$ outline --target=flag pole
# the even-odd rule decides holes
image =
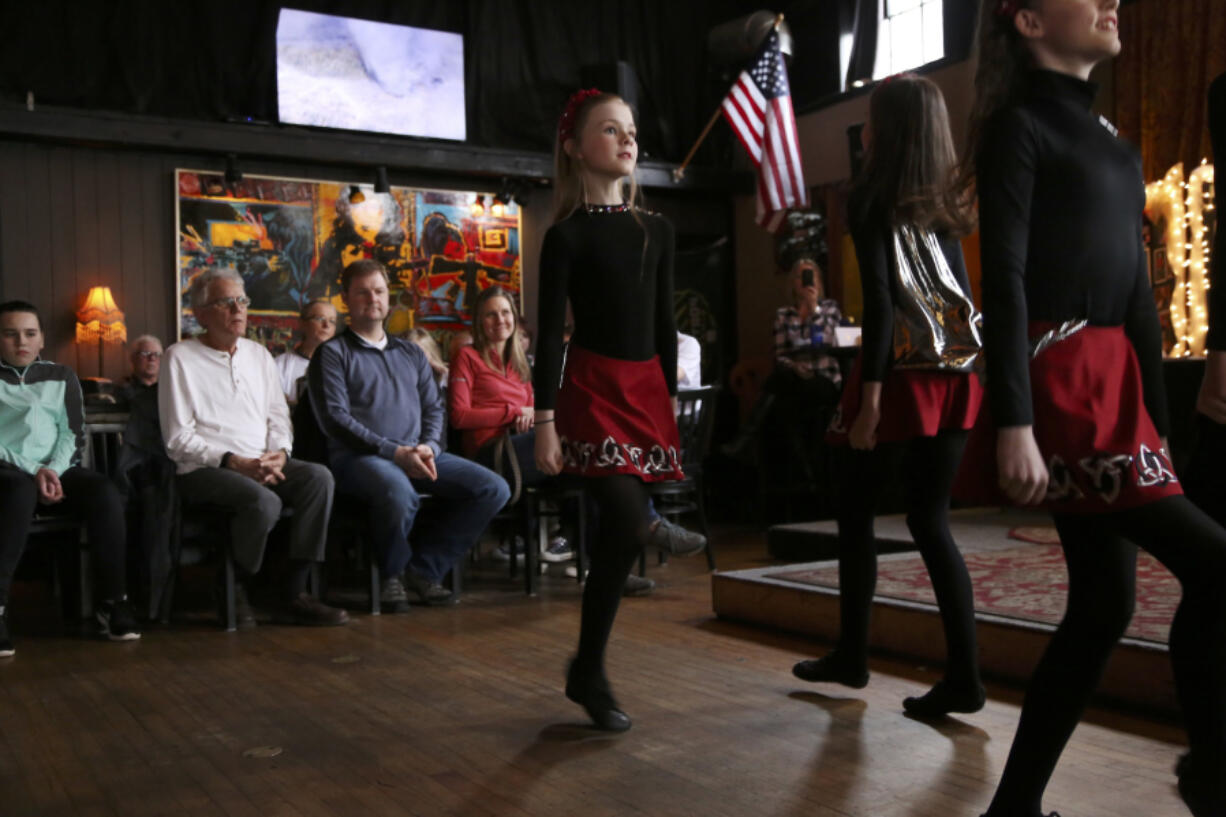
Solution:
[[[675,184],[683,180],[686,169],[700,146],[708,135],[711,129],[719,118],[722,111],[722,104],[716,110],[679,166],[672,171],[672,177]],[[773,30],[777,31],[784,19],[784,13],[778,13],[773,24]]]

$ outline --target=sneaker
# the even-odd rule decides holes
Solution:
[[[573,549],[564,537],[559,536],[553,538],[549,545],[541,555],[542,559],[547,562],[554,563],[569,561],[573,559],[575,554]]]
[[[492,552],[492,556],[495,560],[503,562],[509,562],[511,557],[511,549],[508,543],[503,542]],[[525,557],[525,548],[523,536],[515,536],[516,549],[516,559],[518,564],[522,564]]]
[[[11,657],[15,654],[15,650],[9,634],[6,615],[0,613],[0,658],[4,658]]]
[[[700,533],[688,530],[661,517],[657,525],[651,531],[649,535],[649,544],[671,555],[682,556],[692,555],[701,552],[707,545],[706,537]]]
[[[117,600],[105,600],[96,607],[95,616],[100,628],[100,635],[112,641],[128,641],[137,640],[141,637],[132,607],[125,595]]]
[[[409,570],[405,572],[404,582],[407,592],[413,594],[419,603],[429,606],[443,606],[452,604],[456,601],[451,591],[439,584]]]
[[[623,595],[629,597],[638,597],[650,595],[654,589],[656,583],[652,580],[632,573],[627,578],[623,591]]]
[[[383,581],[380,592],[380,605],[383,612],[395,614],[401,614],[409,611],[408,597],[403,582],[399,576],[392,576]]]
[[[308,593],[302,592],[286,606],[284,612],[290,623],[306,626],[339,626],[349,623],[348,613],[342,609],[329,606],[320,601]]]

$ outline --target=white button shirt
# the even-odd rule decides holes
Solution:
[[[177,473],[184,474],[202,467],[219,467],[225,452],[245,457],[257,457],[267,451],[292,450],[292,430],[288,408],[273,358],[262,345],[244,338],[238,339],[234,355],[211,348],[194,338],[171,345],[165,352],[158,387],[159,419],[169,458],[176,464]]]

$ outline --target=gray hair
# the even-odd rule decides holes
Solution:
[[[208,295],[209,286],[216,280],[231,280],[245,289],[245,285],[241,276],[231,268],[207,268],[193,279],[189,291],[190,307],[195,311],[205,306]]]
[[[144,334],[131,341],[128,348],[130,352],[135,352],[141,344],[146,342],[154,344],[160,349],[164,348],[162,343],[158,337],[150,334]]]

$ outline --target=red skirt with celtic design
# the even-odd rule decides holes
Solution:
[[[556,424],[562,448],[564,471],[584,477],[628,474],[648,482],[682,479],[679,433],[659,358],[642,361],[629,361],[597,354],[572,343],[568,349],[564,375],[556,406]]]
[[[1030,364],[1034,436],[1050,473],[1048,491],[1042,506],[1053,512],[1100,513],[1132,508],[1182,493],[1168,454],[1145,406],[1139,365],[1134,350],[1122,327],[1086,327],[1036,352]],[[981,504],[1009,504],[999,486],[996,457],[996,429],[986,400],[979,419],[970,436],[953,496]],[[1032,340],[1056,328],[1050,323],[1032,322],[1029,327]]]

